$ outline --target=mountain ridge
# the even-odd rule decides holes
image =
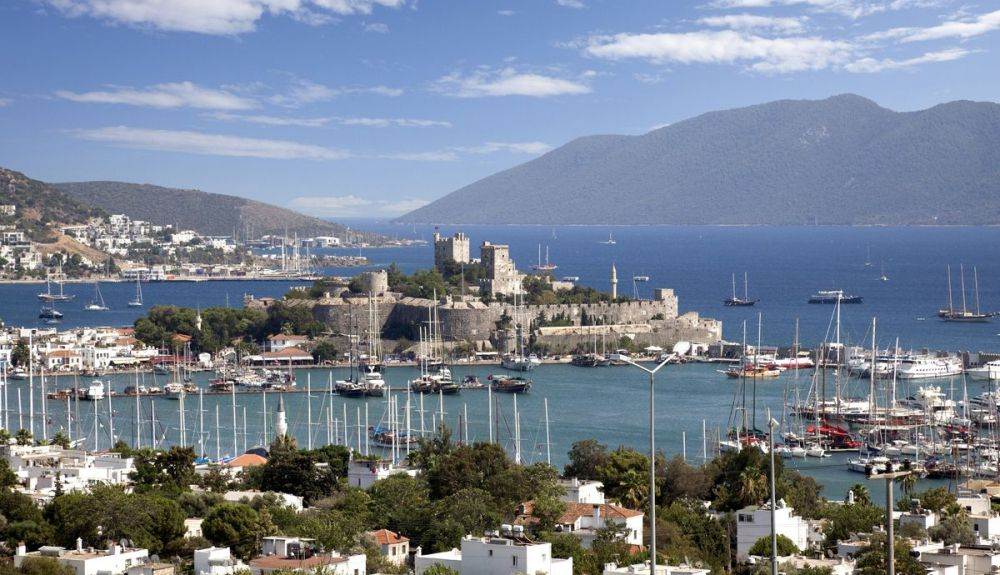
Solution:
[[[600,135],[577,138],[533,160],[474,182],[396,220],[403,223],[473,224],[484,223],[571,224],[769,224],[782,225],[827,224],[895,225],[1000,223],[1000,207],[994,196],[1000,189],[1000,104],[960,100],[913,112],[895,112],[859,95],[844,94],[821,100],[783,100],[736,109],[709,112],[636,136]]]
[[[98,207],[110,213],[124,213],[131,218],[149,221],[156,224],[177,226],[181,229],[192,229],[202,234],[223,236],[237,233],[242,235],[249,229],[253,235],[295,233],[306,235],[340,235],[346,232],[345,226],[251,199],[190,189],[171,188],[155,185],[112,181],[57,182],[49,185],[81,202]]]

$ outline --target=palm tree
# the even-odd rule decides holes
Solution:
[[[641,509],[648,495],[648,486],[644,475],[635,469],[628,469],[621,478],[619,486],[620,493],[619,498],[620,503],[625,507],[629,509]]]
[[[899,485],[903,494],[908,502],[916,487],[918,479],[917,475],[913,473],[908,473],[896,478],[895,480]]]
[[[17,431],[15,436],[18,445],[31,445],[33,442],[33,436],[31,432],[26,429],[22,428]]]
[[[740,473],[738,481],[738,490],[741,501],[743,505],[753,505],[758,504],[768,498],[769,490],[767,475],[756,469],[747,469]]]
[[[869,490],[864,484],[858,483],[853,486],[849,490],[854,496],[855,505],[868,506],[872,505],[872,502]]]

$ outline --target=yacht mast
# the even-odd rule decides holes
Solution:
[[[960,264],[960,282],[962,294],[962,306],[963,316],[966,312],[966,296],[964,280],[964,264]]]

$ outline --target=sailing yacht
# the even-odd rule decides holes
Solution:
[[[76,296],[73,294],[65,294],[63,289],[64,283],[62,279],[62,269],[60,263],[57,276],[60,278],[55,281],[59,288],[59,293],[53,293],[52,288],[52,283],[51,275],[47,274],[46,283],[47,288],[46,292],[38,293],[37,298],[42,301],[47,303],[56,302],[64,302],[73,300]]]
[[[84,311],[108,311],[110,308],[106,305],[100,290],[99,284],[96,280],[94,283],[95,289],[95,295],[93,301],[84,307]]]
[[[609,245],[615,245],[616,241],[614,240],[612,235],[610,231],[609,234],[609,238],[606,240],[601,242],[602,244]]]
[[[736,294],[735,274],[732,275],[732,296],[724,300],[723,302],[725,306],[734,306],[739,307],[752,306],[759,301],[755,299],[751,300],[748,296],[748,289],[747,274],[745,271],[744,278],[744,291],[745,293],[743,298],[739,298]]]
[[[129,300],[128,305],[130,307],[144,307],[143,299],[140,281],[140,279],[137,275],[136,282],[136,292],[135,297]]]
[[[979,304],[978,277],[976,269],[974,267],[974,284],[975,302],[976,306],[975,311],[969,310],[966,306],[964,276],[964,267],[960,265],[960,277],[962,296],[962,305],[960,310],[953,306],[950,264],[947,268],[948,278],[948,307],[938,310],[937,314],[943,321],[954,322],[984,323],[990,321],[995,314],[982,312],[980,310]]]
[[[885,282],[889,280],[888,276],[886,275],[884,266],[884,262],[882,262],[881,265],[881,273],[879,279],[881,281]]]
[[[544,263],[542,263],[541,254],[541,244],[539,244],[538,249],[538,263],[531,266],[533,270],[540,271],[551,271],[556,270],[558,266],[549,262],[549,251],[548,246],[546,246],[545,253],[545,258]]]
[[[524,344],[524,327],[522,322],[521,311],[517,301],[519,292],[515,292],[515,301],[514,320],[516,332],[515,353],[505,353],[501,360],[501,364],[504,369],[515,371],[521,371],[525,372],[533,370],[540,362],[535,356],[527,356]],[[521,295],[521,303],[523,303],[523,295]]]

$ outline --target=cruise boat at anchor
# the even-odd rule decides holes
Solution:
[[[923,379],[948,377],[961,374],[963,370],[961,359],[954,357],[947,357],[941,358],[929,356],[905,356],[900,359],[895,373],[898,379]]]
[[[847,294],[842,290],[819,290],[809,298],[808,303],[813,304],[835,304],[839,301],[842,304],[859,304],[864,302],[862,296]]]

